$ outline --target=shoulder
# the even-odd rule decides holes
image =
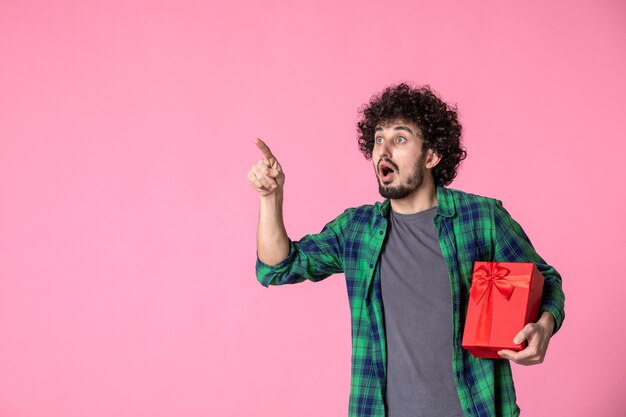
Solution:
[[[467,207],[484,208],[494,209],[492,208],[497,205],[502,205],[502,202],[496,198],[482,195],[461,190],[452,188],[445,188],[445,192],[453,199],[457,208],[462,209]]]
[[[506,228],[518,227],[518,223],[513,218],[500,199],[462,191],[453,189],[448,189],[454,201],[458,218],[463,222],[468,222],[473,223],[478,222],[485,225],[499,229]]]

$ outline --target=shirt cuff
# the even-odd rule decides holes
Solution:
[[[282,261],[275,265],[270,265],[265,263],[260,259],[258,255],[258,250],[256,253],[256,272],[257,278],[262,285],[266,287],[270,285],[271,280],[271,276],[267,277],[272,273],[275,274],[279,272],[284,269],[292,262],[296,255],[296,247],[294,243],[289,238],[289,252],[286,258],[282,260]]]

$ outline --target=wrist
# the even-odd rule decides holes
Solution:
[[[281,191],[275,191],[275,192],[266,196],[261,196],[260,199],[262,203],[270,203],[268,204],[282,203],[283,199],[283,192]]]
[[[538,322],[544,326],[545,328],[549,330],[550,335],[552,335],[556,324],[555,320],[551,313],[547,311],[543,311],[543,312]]]

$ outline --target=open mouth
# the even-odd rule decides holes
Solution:
[[[381,179],[384,181],[390,180],[393,176],[395,172],[392,168],[386,165],[385,165],[381,167],[380,171],[381,175]]]

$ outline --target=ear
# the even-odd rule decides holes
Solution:
[[[440,162],[441,158],[436,152],[431,149],[428,149],[428,154],[425,165],[426,168],[431,169],[433,168]]]

